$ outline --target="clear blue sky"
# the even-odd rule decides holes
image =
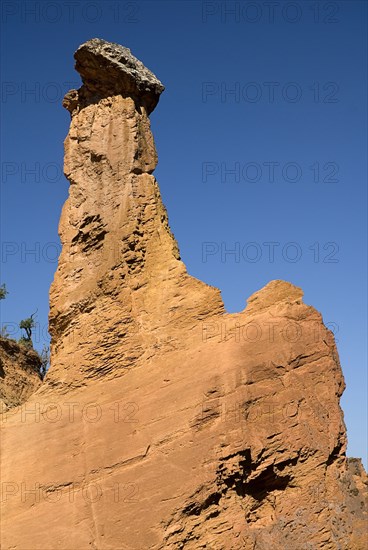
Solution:
[[[2,79],[1,282],[6,282],[10,294],[2,304],[2,321],[14,334],[16,323],[37,309],[41,336],[35,335],[38,350],[47,339],[48,292],[56,266],[56,258],[60,247],[57,230],[61,208],[67,196],[68,183],[62,174],[63,140],[68,131],[69,115],[60,104],[65,91],[80,84],[72,56],[79,44],[95,36],[128,46],[167,86],[151,119],[160,161],[155,172],[183,258],[191,274],[221,289],[227,311],[242,311],[247,297],[273,279],[285,279],[304,288],[306,303],[316,306],[335,333],[347,387],[342,402],[349,434],[349,455],[366,457],[367,406],[366,341],[366,166],[365,161],[367,118],[365,98],[367,93],[366,57],[367,9],[366,1],[330,2],[265,2],[177,1],[52,1],[2,1]]]

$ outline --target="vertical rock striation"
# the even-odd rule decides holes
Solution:
[[[6,486],[2,527],[3,549],[154,550],[174,549],[251,550],[364,550],[366,475],[359,461],[346,458],[346,432],[339,400],[345,386],[333,335],[323,324],[320,313],[303,303],[301,289],[283,281],[273,281],[251,297],[242,313],[226,314],[219,291],[188,275],[179,255],[153,173],[157,159],[148,116],[156,105],[164,86],[125,48],[95,38],[79,47],[75,55],[83,86],[66,94],[64,105],[71,113],[70,130],[65,142],[65,172],[70,182],[70,193],[61,215],[60,232],[63,248],[50,296],[51,368],[43,385],[27,402],[27,416],[22,408],[5,417],[3,425],[2,476]]]

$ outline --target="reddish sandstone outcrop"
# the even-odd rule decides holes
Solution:
[[[20,409],[4,418],[2,452],[3,503],[2,540],[4,549],[119,550],[207,549],[364,550],[364,536],[366,475],[359,463],[346,459],[346,433],[339,401],[345,385],[332,333],[324,327],[320,313],[302,302],[302,290],[284,281],[273,281],[249,299],[247,308],[239,314],[226,314],[219,291],[188,275],[170,229],[153,172],[157,161],[148,115],[157,103],[163,85],[125,49],[94,39],[76,51],[77,67],[83,79],[82,89],[68,93],[64,102],[73,117],[65,146],[65,172],[70,182],[70,193],[61,215],[60,232],[63,248],[50,296],[51,368],[42,387]]]
[[[24,345],[20,345],[14,340],[6,338],[0,337],[0,407],[3,411],[20,405],[26,401],[40,386],[42,382],[40,374],[41,361],[39,355],[33,350]]]

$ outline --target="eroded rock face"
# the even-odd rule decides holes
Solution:
[[[0,337],[0,409],[4,411],[20,405],[26,401],[40,386],[42,382],[39,372],[41,364],[40,357],[35,351],[17,343],[16,341],[6,338]]]
[[[158,161],[147,115],[157,102],[160,88],[155,77],[135,61],[131,62],[120,47],[93,40],[76,51],[77,65],[84,82],[81,91],[74,91],[64,100],[73,117],[65,145],[65,172],[70,182],[70,194],[61,214],[60,231],[63,249],[51,291],[50,329],[52,337],[51,368],[42,387],[25,405],[35,413],[22,419],[22,411],[7,417],[3,425],[2,478],[7,484],[2,523],[3,548],[14,549],[180,549],[241,550],[364,549],[364,536],[366,476],[359,463],[346,459],[346,432],[339,400],[345,386],[333,336],[315,309],[302,303],[302,290],[284,281],[273,281],[250,298],[243,313],[225,314],[220,292],[187,274],[170,230],[153,171]],[[38,487],[35,494],[25,498],[21,483],[28,489]]]

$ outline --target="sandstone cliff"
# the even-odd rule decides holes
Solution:
[[[42,387],[20,408],[4,417],[2,439],[3,516],[2,533],[3,549],[22,550],[211,549],[364,550],[364,540],[366,475],[359,462],[346,459],[346,432],[339,400],[345,386],[334,339],[315,309],[303,303],[301,289],[282,281],[273,281],[250,298],[243,313],[226,314],[219,291],[190,276],[181,260],[153,174],[157,160],[148,116],[157,103],[164,86],[125,48],[96,39],[80,46],[75,55],[83,86],[68,93],[63,103],[71,114],[71,126],[65,142],[65,173],[70,182],[70,192],[59,222],[63,248],[50,295],[51,368]]]
[[[0,407],[3,411],[20,405],[26,401],[32,393],[38,389],[42,382],[39,372],[41,364],[40,356],[32,349],[30,349],[23,345],[19,345],[16,341],[6,338],[0,337]]]

